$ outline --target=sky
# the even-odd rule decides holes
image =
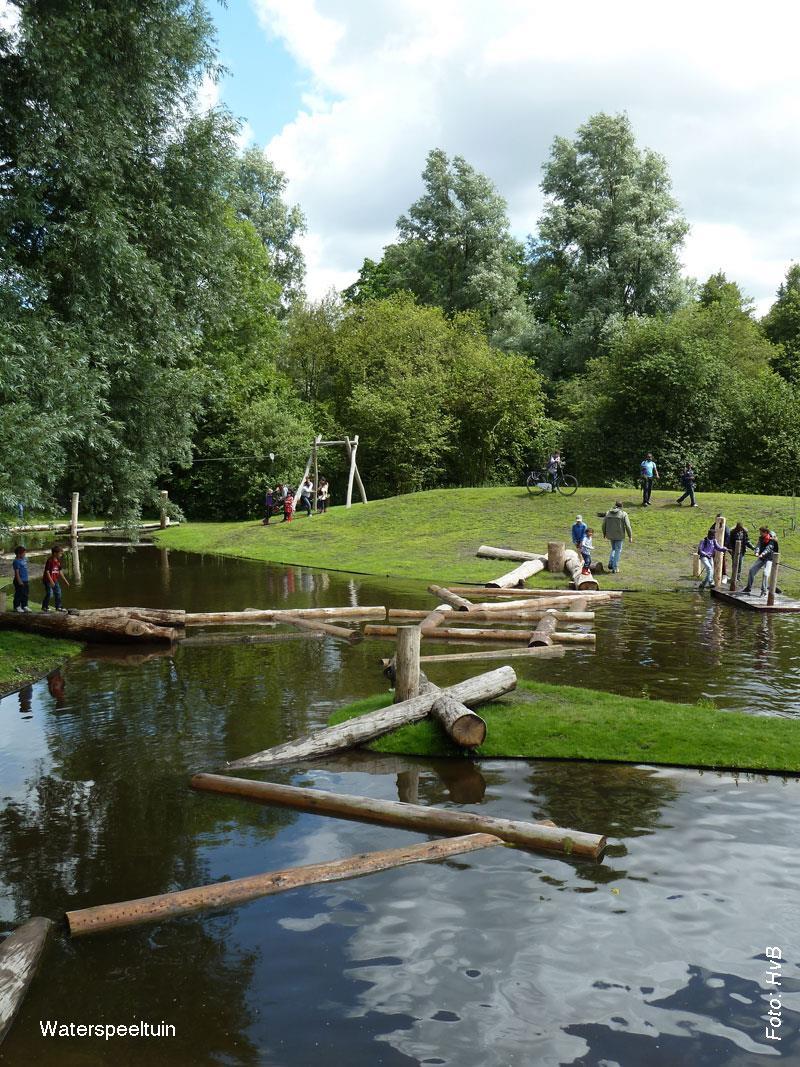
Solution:
[[[247,122],[241,143],[258,144],[289,177],[288,196],[302,207],[309,225],[305,243],[310,297],[352,282],[364,257],[378,258],[393,235],[395,219],[419,196],[426,153],[434,146],[462,156],[492,179],[508,202],[513,232],[521,238],[534,231],[542,207],[541,168],[555,135],[573,136],[578,125],[593,113],[628,111],[640,144],[661,152],[668,161],[675,193],[692,227],[682,255],[687,273],[701,279],[721,268],[766,310],[791,260],[800,258],[800,80],[796,58],[800,7],[778,0],[760,15],[751,4],[674,1],[660,6],[622,0],[560,4],[528,0],[231,0],[227,8],[208,0],[219,30],[220,54],[230,73],[209,91]]]

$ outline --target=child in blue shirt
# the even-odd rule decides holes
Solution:
[[[13,608],[17,613],[29,612],[28,602],[29,596],[29,579],[28,562],[26,556],[26,548],[20,545],[15,548],[15,558],[12,564],[13,573],[14,595]]]
[[[571,529],[572,542],[577,552],[581,552],[581,543],[587,531],[587,527],[583,520],[582,515],[576,515],[576,520]]]

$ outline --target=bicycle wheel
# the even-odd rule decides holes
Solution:
[[[533,471],[528,474],[526,481],[526,486],[530,495],[536,496],[541,495],[546,491],[540,487],[540,483],[544,480],[540,472]]]
[[[577,479],[573,476],[563,475],[557,486],[558,491],[563,495],[568,496],[572,495],[577,491],[578,487]]]

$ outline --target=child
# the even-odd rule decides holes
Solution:
[[[584,522],[582,515],[578,514],[576,520],[571,529],[571,536],[574,547],[577,552],[581,553],[581,544],[588,528]]]
[[[287,488],[284,500],[284,522],[291,522],[294,510],[294,496],[291,490]]]
[[[15,558],[12,564],[14,589],[14,596],[13,607],[15,612],[21,613],[31,611],[28,606],[29,592],[29,581],[28,562],[26,556],[26,548],[20,545],[15,548]]]
[[[308,517],[313,517],[313,511],[312,505],[313,495],[313,483],[310,477],[306,477],[300,487],[299,492],[300,497],[299,504],[299,508],[306,511]]]
[[[714,584],[714,570],[713,561],[715,552],[728,552],[728,549],[718,543],[713,535],[704,537],[698,547],[698,554],[700,563],[705,572],[698,588],[702,592],[706,587],[713,588]]]
[[[269,487],[267,487],[265,495],[265,513],[263,521],[263,525],[269,525],[275,500],[273,490]]]
[[[45,562],[43,578],[45,593],[42,605],[42,612],[48,612],[51,595],[55,598],[55,607],[57,611],[63,611],[62,604],[62,596],[60,583],[62,579],[66,585],[70,584],[62,571],[62,560],[63,550],[60,545],[53,545],[50,555]]]
[[[318,512],[323,514],[326,512],[329,495],[329,485],[326,478],[321,478],[319,483],[318,492],[318,500],[317,502]]]
[[[593,528],[587,528],[580,543],[580,551],[583,558],[584,565],[582,569],[582,574],[591,574],[591,555],[593,548]]]

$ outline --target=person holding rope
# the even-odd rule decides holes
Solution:
[[[736,567],[736,572],[732,577],[737,583],[740,581],[744,557],[746,550],[757,551],[756,547],[750,542],[748,530],[743,525],[740,520],[736,524],[730,532],[729,543],[733,559],[736,559],[736,546],[739,545],[738,561]]]
[[[760,536],[756,551],[757,558],[749,571],[747,585],[741,592],[743,596],[751,594],[754,580],[759,571],[763,570],[760,594],[762,596],[766,595],[768,581],[772,567],[772,563],[779,550],[779,546],[775,534],[768,527],[764,526],[759,529]]]

